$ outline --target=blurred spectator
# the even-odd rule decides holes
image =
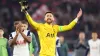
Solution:
[[[58,52],[59,56],[68,56],[68,46],[66,41],[65,41],[63,36],[59,36],[60,41],[60,45],[62,46],[58,47]]]
[[[85,38],[86,37],[84,32],[80,32],[79,34],[79,38],[74,44],[74,49],[75,47],[74,54],[73,56],[86,56],[86,52],[88,48],[87,42]]]
[[[30,52],[31,56],[38,56],[38,46],[35,35],[31,32],[30,32],[32,39],[32,41],[29,46],[30,48]],[[29,30],[28,29],[28,22],[24,20],[22,22],[24,26],[24,29],[28,31],[31,31]]]
[[[88,42],[89,46],[89,52],[88,56],[100,56],[100,39],[98,39],[98,35],[97,32],[92,32],[92,40],[91,38]]]
[[[82,31],[80,30],[84,30],[89,36],[89,34],[93,29],[97,30],[100,35],[100,32],[100,5],[99,7],[100,3],[100,0],[27,0],[29,3],[30,9],[28,10],[30,13],[33,19],[37,21],[38,22],[43,22],[43,20],[44,16],[43,18],[44,12],[51,10],[49,11],[51,11],[56,15],[57,23],[58,24],[60,25],[67,24],[72,20],[73,20],[76,15],[76,14],[80,7],[81,9],[82,7],[83,12],[83,16],[81,21],[80,19],[78,23],[76,26],[72,31],[62,33],[67,37],[65,39],[71,42],[68,42],[69,45],[71,50],[73,49],[73,43],[75,42],[72,40],[77,38],[76,34],[77,36],[77,32]],[[20,0],[0,0],[0,13],[1,11],[0,16],[0,26],[3,26],[5,30],[5,35],[3,35],[7,37],[5,38],[7,38],[9,34],[13,31],[13,26],[14,20],[20,20],[25,18],[24,14],[22,13],[21,13],[19,4],[18,1]],[[100,39],[100,36],[99,34],[98,36]]]
[[[30,56],[29,43],[30,43],[32,39],[31,36],[30,31],[23,29],[25,28],[23,24],[24,23],[22,23],[19,21],[15,21],[14,25],[16,30],[10,34],[9,38],[10,40],[9,39],[10,47],[11,45],[14,49],[13,50],[13,56]]]
[[[4,29],[0,27],[0,56],[11,56],[10,50],[9,46],[8,41],[5,37],[4,39],[3,33],[4,35]]]

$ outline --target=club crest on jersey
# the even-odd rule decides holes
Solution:
[[[52,37],[52,38],[56,35],[53,33],[54,34],[48,33],[47,33],[46,37]]]

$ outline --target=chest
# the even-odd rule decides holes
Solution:
[[[41,27],[41,31],[44,32],[48,32],[52,33],[57,32],[57,27],[55,26],[50,26],[42,25]]]
[[[23,39],[23,37],[19,32],[17,39]],[[16,35],[16,32],[13,32],[12,35],[13,39]],[[23,32],[27,37],[28,32],[29,31],[25,31]]]
[[[100,48],[100,43],[98,42],[92,42],[89,44],[91,49],[94,50],[96,50]]]
[[[19,32],[16,42],[16,44],[20,45],[21,44],[25,45],[26,43],[26,42],[21,34]],[[25,31],[23,32],[27,37],[28,32],[29,31]],[[16,32],[15,32],[13,33],[12,34],[13,39],[16,35]]]
[[[7,43],[8,42],[4,39],[0,39],[0,46],[6,47]]]
[[[45,25],[41,26],[41,28],[39,32],[42,34],[40,35],[44,35],[46,37],[55,37],[55,36],[57,33],[57,27],[53,26],[48,26]]]

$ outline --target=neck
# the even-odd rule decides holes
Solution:
[[[52,23],[48,23],[46,24],[52,25]]]
[[[93,41],[96,41],[98,39],[93,39]]]
[[[81,39],[79,40],[84,41],[86,39]]]

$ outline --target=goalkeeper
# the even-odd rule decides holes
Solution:
[[[42,23],[38,23],[33,20],[29,14],[25,9],[25,6],[21,6],[21,10],[25,13],[27,19],[30,24],[30,26],[31,24],[33,28],[36,29],[39,37],[40,45],[41,48],[40,49],[39,56],[55,56],[56,48],[56,37],[58,32],[63,32],[64,31],[71,30],[75,25],[79,19],[82,15],[82,11],[80,8],[80,10],[77,15],[77,16],[70,24],[62,26],[58,25],[55,25],[53,24],[54,20],[54,16],[52,12],[46,12],[45,14],[45,18],[44,16],[45,23],[44,24]]]

